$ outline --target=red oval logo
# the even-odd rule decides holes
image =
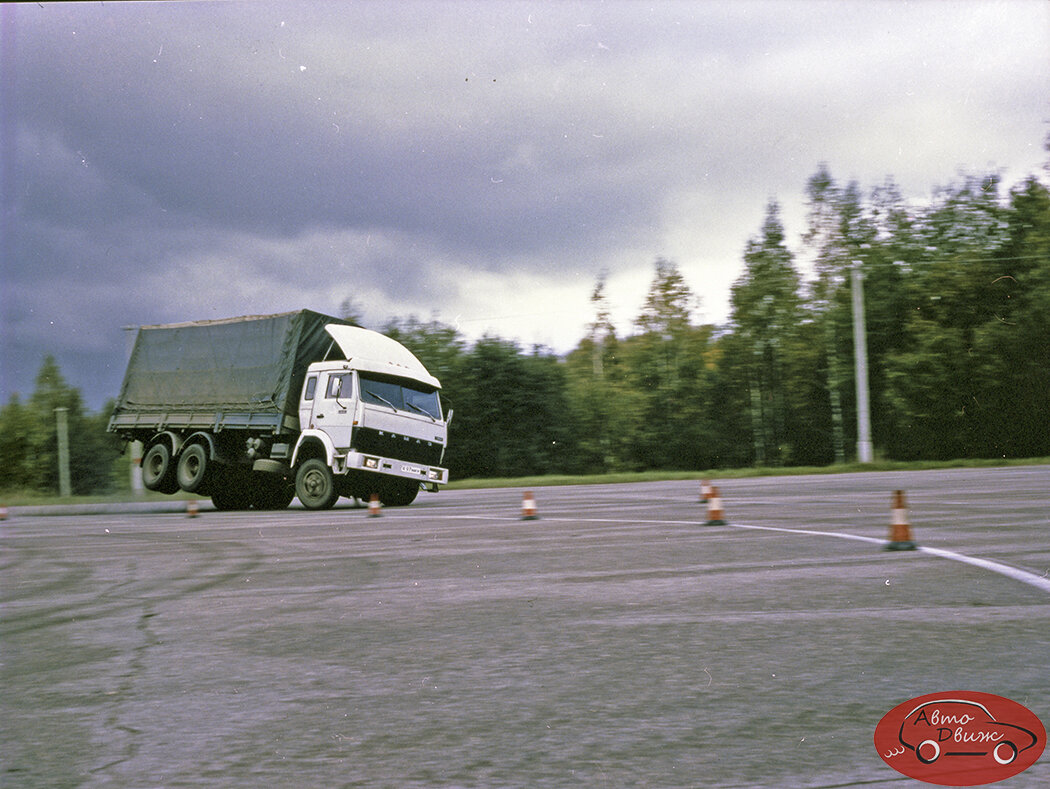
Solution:
[[[882,718],[875,729],[874,742],[880,757],[901,774],[929,783],[947,786],[974,786],[1000,781],[1021,773],[1037,761],[1046,745],[1046,730],[1038,717],[1021,704],[995,694],[967,691],[953,691],[923,695],[898,705]]]

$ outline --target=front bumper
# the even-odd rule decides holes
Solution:
[[[352,449],[344,456],[337,456],[334,470],[338,473],[347,473],[351,471],[365,471],[415,480],[429,487],[448,483],[448,470],[441,467],[362,453]]]

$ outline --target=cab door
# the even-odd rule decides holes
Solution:
[[[301,399],[299,403],[299,416],[300,430],[303,430],[314,427],[312,420],[313,409],[316,399],[319,376],[317,373],[311,373],[307,377],[304,383],[303,391]]]
[[[320,375],[314,399],[311,422],[314,427],[328,434],[336,448],[344,452],[349,448],[351,431],[355,405],[353,371],[331,371]]]

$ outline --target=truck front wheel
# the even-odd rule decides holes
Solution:
[[[299,468],[296,475],[295,492],[303,506],[312,510],[330,509],[335,503],[339,496],[332,471],[322,459],[313,458],[305,461]]]

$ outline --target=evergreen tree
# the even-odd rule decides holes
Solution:
[[[675,262],[663,258],[656,258],[654,276],[636,323],[641,333],[623,342],[621,346],[630,385],[641,395],[631,439],[627,447],[630,466],[637,468],[697,468],[709,442],[705,436],[709,411],[705,407],[705,391],[708,370],[707,359],[711,329],[694,327],[691,318],[696,299]]]
[[[771,201],[768,205],[760,235],[749,240],[744,253],[745,271],[731,288],[731,320],[740,337],[750,405],[755,463],[762,465],[780,465],[791,457],[789,428],[787,367],[785,361],[792,349],[800,319],[800,279],[793,265],[793,256],[786,246],[784,230],[780,220],[778,203]]]
[[[486,335],[464,357],[458,371],[462,379],[463,390],[457,403],[457,414],[453,425],[454,437],[450,437],[449,467],[451,473],[459,477],[488,476],[500,477],[560,472],[571,465],[572,448],[564,374],[556,358],[537,349],[531,356],[523,355],[517,344]]]
[[[67,383],[54,357],[48,355],[44,359],[36,377],[34,391],[26,404],[14,397],[0,412],[0,488],[56,493],[59,489],[58,433],[55,409],[65,408],[68,428],[70,481],[73,494],[104,492],[112,488],[114,481],[112,471],[121,446],[119,439],[105,432],[108,414],[92,416],[84,412],[80,391]]]

